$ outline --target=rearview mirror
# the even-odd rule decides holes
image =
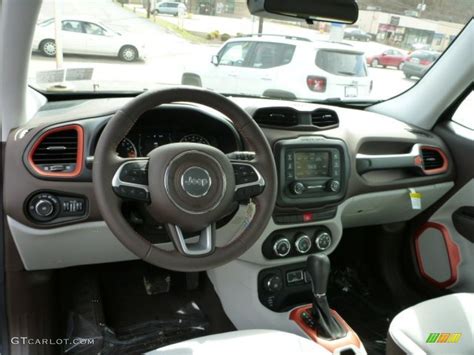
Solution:
[[[218,66],[219,62],[219,57],[218,59],[217,55],[213,55],[211,58],[211,63],[215,65],[216,66]]]
[[[357,21],[359,9],[356,0],[247,0],[249,10],[253,15],[261,17],[284,20],[295,19],[302,19],[311,24],[315,21],[335,22],[339,23],[352,24]]]

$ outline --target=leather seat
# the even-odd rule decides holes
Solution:
[[[243,330],[202,337],[178,343],[161,348],[148,353],[148,355],[244,355],[262,354],[283,355],[327,355],[332,354],[314,342],[310,340],[294,334],[279,331],[269,330]]]
[[[474,354],[474,293],[458,293],[426,301],[406,309],[397,315],[392,321],[389,328],[389,335],[387,341],[387,355],[400,354]]]

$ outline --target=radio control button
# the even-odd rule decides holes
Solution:
[[[297,195],[301,195],[306,189],[305,185],[303,183],[299,182],[296,182],[292,184],[291,189],[292,192]]]
[[[338,192],[340,189],[340,182],[337,180],[329,180],[327,184],[327,189],[332,192]]]

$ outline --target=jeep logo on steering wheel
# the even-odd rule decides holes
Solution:
[[[189,168],[182,174],[181,179],[181,186],[188,195],[192,197],[201,197],[205,196],[208,192],[210,188],[212,183],[211,178],[207,170],[196,166],[194,166]]]

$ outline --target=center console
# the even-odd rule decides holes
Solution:
[[[321,136],[305,136],[300,138],[279,141],[276,145],[277,159],[279,170],[279,190],[278,205],[286,207],[313,207],[337,202],[345,196],[350,164],[346,146],[342,140],[325,138]]]

